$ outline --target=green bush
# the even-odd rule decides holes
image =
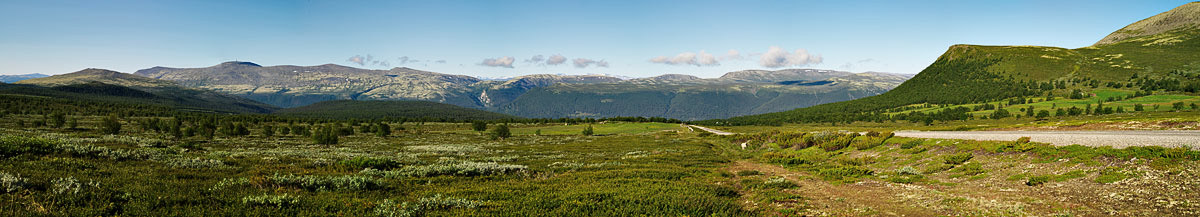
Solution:
[[[818,170],[817,174],[828,180],[843,180],[847,178],[859,178],[872,175],[874,174],[874,171],[866,168],[855,166],[834,166],[832,167],[822,168]]]
[[[509,128],[507,124],[500,124],[502,125],[498,125],[494,128],[488,133],[489,138],[493,140],[502,139],[511,137],[511,133]]]
[[[1051,177],[1046,175],[1039,175],[1041,176],[1036,176],[1028,177],[1027,181],[1024,183],[1028,186],[1037,186],[1041,185],[1050,181]]]
[[[376,169],[385,170],[399,167],[400,163],[390,159],[379,158],[359,157],[355,157],[353,158],[340,160],[336,164],[342,167],[355,170],[359,170],[367,168],[372,168]]]
[[[924,142],[924,140],[914,140],[901,144],[900,148],[903,149],[911,149],[915,147],[916,147]]]
[[[267,194],[255,196],[246,196],[242,198],[242,203],[251,206],[274,206],[280,208],[291,206],[299,203],[299,197],[291,195],[285,193],[280,195],[267,195]]]
[[[1134,177],[1134,174],[1127,172],[1122,171],[1116,168],[1106,168],[1101,171],[1095,180],[1095,182],[1105,184],[1117,182]]]
[[[973,154],[968,152],[964,153],[963,153],[952,155],[945,157],[944,162],[945,164],[954,165],[958,165],[963,163],[973,158]]]
[[[11,136],[0,136],[0,157],[11,157],[23,154],[42,155],[48,154],[54,152],[56,144],[48,139]]]

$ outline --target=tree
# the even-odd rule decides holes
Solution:
[[[1029,106],[1026,110],[1025,108],[1026,115],[1024,116],[1029,117],[1034,117],[1035,115],[1035,110],[1033,106]]]
[[[1144,111],[1144,105],[1140,104],[1135,104],[1134,107],[1134,111]]]
[[[386,137],[390,135],[391,131],[391,129],[389,125],[385,123],[381,123],[377,125],[376,124],[376,129],[374,129],[376,135],[380,137]]]
[[[262,128],[263,136],[267,137],[271,137],[274,136],[275,130],[273,126],[269,124],[264,124],[264,125]]]
[[[1011,114],[1006,110],[1008,109],[996,109],[991,116],[992,119],[1000,119],[1004,118],[1011,117]]]
[[[338,143],[338,136],[335,131],[336,127],[328,126],[323,127],[314,127],[315,131],[311,133],[313,137],[311,137],[315,144],[330,145]]]
[[[487,123],[482,121],[475,121],[473,122],[472,123],[472,128],[474,131],[478,131],[481,132],[487,130]]]
[[[171,125],[169,130],[174,139],[179,139],[183,138],[182,125],[181,120],[177,117],[172,120]]]
[[[55,128],[61,128],[65,125],[66,119],[64,114],[60,112],[56,112],[50,115],[51,119],[50,124]]]
[[[112,116],[107,117],[102,120],[101,128],[101,132],[105,134],[118,134],[120,131],[122,126],[118,119],[115,115],[110,115]]]
[[[1178,111],[1183,110],[1185,104],[1182,102],[1176,102],[1172,104],[1172,106],[1173,110]]]
[[[500,124],[502,125],[498,125],[489,132],[489,138],[494,140],[498,139],[502,139],[511,137],[511,133],[509,127],[505,124]]]
[[[1064,116],[1068,114],[1067,113],[1064,109],[1060,108],[1058,108],[1055,113],[1055,116],[1058,117]]]
[[[1046,110],[1041,110],[1037,112],[1036,117],[1038,119],[1044,119],[1049,117],[1050,116],[1050,112]]]
[[[68,129],[74,129],[78,128],[78,122],[77,118],[69,118],[67,122],[67,125]],[[1194,106],[1193,107],[1194,109]]]
[[[590,125],[589,125],[580,133],[585,136],[590,136],[594,134],[594,130],[592,126]]]

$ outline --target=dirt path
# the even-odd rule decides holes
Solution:
[[[1048,143],[1061,146],[1076,144],[1088,146],[1111,146],[1115,148],[1122,148],[1132,146],[1195,147],[1200,146],[1200,131],[1188,130],[1190,131],[896,131],[896,136],[921,138],[962,139],[977,140],[1014,141],[1021,137],[1030,137],[1031,141]]]
[[[688,126],[703,130],[704,130],[717,135],[733,135],[736,133],[727,132],[713,129],[705,127],[694,125],[688,125]]]

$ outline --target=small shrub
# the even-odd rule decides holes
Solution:
[[[27,178],[20,177],[20,174],[14,175],[3,172],[0,172],[0,190],[4,190],[4,193],[10,193],[19,191],[28,187],[29,185]]]
[[[82,187],[82,185],[78,180],[73,177],[62,178],[56,179],[51,182],[52,187],[51,188],[52,192],[56,194],[64,194],[68,193],[72,194],[79,193]]]
[[[1098,176],[1095,180],[1095,182],[1105,184],[1117,182],[1132,178],[1134,174],[1127,172],[1120,171],[1119,169],[1113,168],[1106,168],[1100,172]]]
[[[835,166],[837,167],[823,168],[818,170],[817,174],[823,177],[828,180],[842,180],[848,178],[859,178],[872,175],[875,173],[870,169],[854,166]]]
[[[594,128],[590,125],[589,125],[583,130],[582,130],[581,134],[585,136],[590,136],[594,134]]]
[[[466,161],[441,161],[430,165],[408,166],[395,170],[380,170],[369,168],[359,171],[362,174],[385,177],[385,178],[406,177],[425,177],[445,175],[470,176],[491,175],[512,173],[526,170],[528,167],[523,165],[501,164],[493,162],[483,162],[485,163]]]
[[[23,154],[43,155],[53,153],[56,145],[55,142],[47,139],[39,138],[33,138],[13,136],[0,136],[0,157],[11,157]]]
[[[773,177],[766,180],[762,185],[763,188],[786,189],[798,187],[797,184],[782,177]]]
[[[292,175],[294,174],[283,175],[275,174],[267,179],[270,183],[275,185],[296,187],[312,191],[350,190],[359,190],[374,189],[381,186],[381,182],[374,178],[363,176],[326,176],[304,175]]]
[[[489,138],[493,140],[503,139],[511,137],[511,133],[509,127],[505,124],[500,124],[502,125],[498,125],[494,128],[488,133]]]
[[[1028,186],[1037,186],[1041,185],[1050,181],[1051,177],[1046,175],[1039,175],[1041,176],[1036,176],[1028,177],[1027,181],[1024,183]]]
[[[983,169],[981,164],[976,162],[972,162],[966,164],[959,167],[954,168],[950,171],[955,172],[962,174],[959,176],[973,176],[987,172]]]
[[[297,204],[300,202],[299,197],[290,195],[285,193],[281,195],[267,195],[267,194],[256,196],[246,196],[242,198],[242,202],[247,205],[254,206],[274,206],[280,208]]]
[[[948,170],[954,167],[953,165],[945,164],[940,164],[932,163],[929,165],[927,165],[923,171],[924,174],[932,174]]]
[[[945,157],[944,162],[945,164],[954,165],[958,165],[963,163],[973,158],[973,154],[968,152],[966,152]]]
[[[184,158],[172,158],[167,161],[167,165],[173,168],[198,169],[226,168],[227,166],[223,161],[215,159],[207,159],[198,157],[196,158]]]
[[[924,142],[923,140],[914,140],[901,144],[900,148],[903,149],[911,149],[915,147],[916,147]]]
[[[353,157],[355,158],[346,159],[338,161],[336,164],[342,167],[355,170],[360,170],[366,168],[371,168],[385,170],[399,167],[400,163],[390,159],[379,158],[357,157]]]

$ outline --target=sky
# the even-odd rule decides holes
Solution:
[[[1121,27],[1187,3],[1189,1],[1044,1],[622,1],[491,1],[256,1],[188,0],[112,1],[0,0],[0,74],[64,74],[87,68],[101,68],[130,73],[150,67],[207,67],[227,61],[247,61],[265,65],[318,65],[330,63],[377,70],[404,67],[436,72],[496,78],[533,74],[604,74],[629,77],[647,77],[665,74],[686,74],[709,78],[737,70],[807,68],[860,72],[871,71],[912,74],[920,72],[953,44],[1010,45],[1036,45],[1075,48],[1088,46]]]

